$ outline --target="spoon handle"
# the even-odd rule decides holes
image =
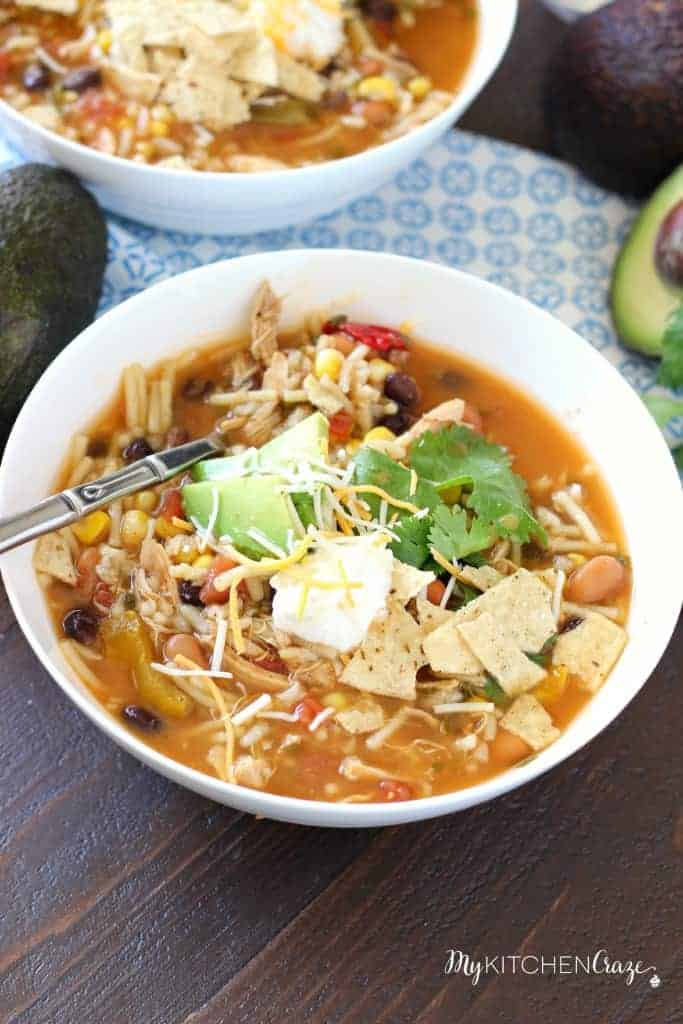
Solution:
[[[220,452],[224,449],[218,440],[208,437],[151,455],[106,476],[65,490],[20,513],[0,520],[0,554],[78,520],[115,500],[154,486],[171,479],[202,459]]]

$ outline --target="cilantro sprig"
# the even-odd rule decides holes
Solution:
[[[458,485],[472,488],[467,500],[467,507],[483,527],[489,527],[489,532],[522,544],[536,538],[545,543],[545,531],[532,514],[524,480],[513,472],[511,457],[504,448],[488,441],[465,426],[454,425],[436,432],[427,432],[416,441],[411,450],[410,465],[421,478],[431,481],[439,493]]]
[[[449,507],[444,504],[435,509],[429,531],[429,543],[450,561],[461,560],[490,547],[494,539],[492,528],[476,517],[470,518],[464,508],[457,505]]]

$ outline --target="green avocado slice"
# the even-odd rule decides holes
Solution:
[[[329,442],[329,425],[327,420],[320,412],[316,412],[274,438],[257,451],[251,450],[239,455],[202,461],[192,468],[192,475],[194,480],[223,480],[228,478],[241,477],[252,473],[277,472],[283,465],[301,462],[327,462]]]
[[[182,488],[182,498],[185,514],[191,521],[205,529],[211,520],[216,501],[218,505],[213,531],[215,538],[228,536],[231,542],[238,550],[251,557],[275,557],[275,552],[266,548],[250,535],[250,531],[258,531],[272,544],[286,553],[293,524],[290,508],[281,489],[282,479],[272,474],[251,477],[214,481],[204,481],[187,485]]]
[[[611,304],[613,320],[618,333],[626,345],[647,355],[661,355],[663,337],[669,318],[683,299],[683,290],[667,282],[658,272],[654,260],[655,244],[660,226],[670,210],[683,199],[683,164],[657,189],[636,220],[621,250],[614,269],[611,287]]]

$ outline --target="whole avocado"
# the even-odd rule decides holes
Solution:
[[[559,155],[578,167],[588,177],[606,189],[637,197],[648,195],[683,159],[683,0],[617,0],[574,23],[550,65],[545,96],[547,130]]]
[[[106,261],[107,243],[106,222],[96,202],[69,172],[38,164],[28,164],[11,169],[0,176],[0,449],[4,443],[20,408],[37,379],[63,347],[93,320],[99,301]]]

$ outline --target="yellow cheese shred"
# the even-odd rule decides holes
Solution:
[[[378,486],[368,484],[366,485],[347,485],[335,491],[335,496],[342,497],[349,493],[367,493],[375,495],[386,501],[395,507],[409,512],[416,515],[420,510],[415,504],[392,497],[384,490]]]
[[[196,678],[201,685],[206,684],[218,710],[220,720],[224,727],[226,740],[225,763],[225,780],[229,782],[234,781],[233,765],[234,757],[234,730],[223,695],[212,678],[206,675],[200,665],[183,655],[178,654],[174,660],[177,665],[188,670],[195,670],[199,673]]]
[[[430,547],[430,554],[441,567],[450,574],[457,577],[461,571],[451,563],[439,552],[434,547]]]

